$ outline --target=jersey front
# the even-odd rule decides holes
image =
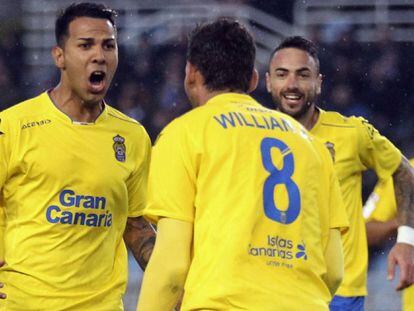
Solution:
[[[379,134],[375,128],[362,118],[343,116],[336,112],[328,112],[321,110],[318,120],[310,132],[320,138],[325,144],[333,156],[336,173],[338,177],[344,202],[350,221],[350,228],[343,236],[343,241],[345,265],[344,279],[336,294],[342,296],[366,296],[366,285],[368,256],[365,226],[362,210],[362,198],[361,194],[362,184],[362,178],[361,173],[368,168],[374,169],[381,180],[389,178],[397,168],[401,161],[401,153],[389,140]]]
[[[192,261],[186,281],[182,310],[273,310],[277,308],[284,310],[327,310],[330,294],[321,277],[327,272],[323,253],[326,242],[325,237],[330,228],[340,228],[347,225],[345,210],[341,204],[339,184],[331,202],[338,203],[332,211],[319,204],[321,189],[328,194],[335,185],[332,162],[327,151],[324,159],[314,146],[315,142],[301,125],[286,115],[264,108],[247,95],[229,93],[215,96],[204,105],[195,109],[175,120],[162,131],[153,149],[149,181],[149,203],[143,214],[155,223],[161,216],[193,223],[194,228]]]
[[[6,266],[0,269],[0,280],[5,283],[6,300],[0,300],[0,310],[123,310],[122,297],[126,287],[127,267],[127,256],[123,238],[127,217],[136,217],[146,201],[146,184],[151,144],[145,131],[141,125],[107,105],[95,123],[85,124],[73,122],[52,103],[47,92],[0,113],[0,144],[1,170],[0,177],[5,217],[5,227],[4,246]]]
[[[397,217],[397,208],[393,183],[392,177],[387,180],[378,183],[368,199],[364,207],[364,216],[367,222],[368,221],[372,220],[384,222],[389,221]],[[414,303],[414,287],[413,285],[403,290],[402,299],[403,310],[406,311],[412,310]],[[410,159],[410,163],[414,166],[414,159]]]

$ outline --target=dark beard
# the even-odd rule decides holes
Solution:
[[[314,104],[315,106],[317,99],[317,95],[311,97],[304,106],[302,106],[300,110],[294,113],[286,111],[282,106],[278,98],[278,97],[272,95],[273,102],[275,103],[276,107],[277,110],[290,116],[297,120],[303,117]]]

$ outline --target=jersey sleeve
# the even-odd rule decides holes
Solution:
[[[363,212],[365,220],[368,221],[372,220],[385,222],[391,220],[396,217],[397,213],[397,207],[395,198],[393,182],[392,178],[389,178],[388,180],[377,183],[374,190],[369,197],[366,202],[364,206]]]
[[[137,158],[137,165],[134,171],[129,178],[127,182],[128,192],[128,204],[129,206],[128,217],[135,217],[142,216],[142,212],[146,205],[147,201],[148,175],[150,162],[151,152],[151,143],[150,139],[148,135],[143,127],[141,127],[141,134],[138,138],[138,143],[137,150],[142,150],[139,154],[135,155]]]
[[[401,153],[387,138],[383,136],[366,120],[362,118],[356,118],[359,142],[359,156],[361,161],[364,166],[375,170],[378,177],[382,180],[388,179],[396,170],[401,162],[402,157]]]
[[[160,217],[166,217],[184,221],[193,222],[194,216],[194,204],[196,189],[197,157],[194,153],[194,148],[189,148],[192,143],[189,139],[183,124],[178,124],[174,121],[161,132],[153,148],[150,170],[149,181],[149,201],[143,215],[152,222],[157,222]]]

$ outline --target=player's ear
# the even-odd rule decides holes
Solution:
[[[258,71],[254,68],[250,81],[248,91],[247,89],[247,93],[251,93],[252,92],[256,89],[258,85],[259,77]]]
[[[186,83],[188,83],[188,85],[191,85],[195,83],[197,70],[196,67],[189,62],[187,60],[186,67]]]
[[[266,72],[265,75],[266,84],[266,88],[268,93],[271,93],[271,83],[270,76],[269,72]]]
[[[57,68],[62,69],[64,69],[64,55],[63,50],[62,48],[58,46],[54,46],[51,51],[54,62]]]
[[[321,93],[321,89],[323,77],[322,74],[319,73],[318,75],[317,84],[317,94],[320,95]]]

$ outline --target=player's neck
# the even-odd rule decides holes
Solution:
[[[244,92],[231,90],[210,91],[208,91],[206,90],[205,92],[200,92],[199,95],[199,101],[200,105],[198,106],[201,106],[208,102],[210,99],[216,96],[227,93],[236,93],[245,94]]]
[[[313,128],[317,121],[319,116],[319,110],[314,104],[306,111],[307,112],[300,117],[296,119],[308,130],[310,130]]]
[[[51,90],[49,94],[52,101],[57,108],[69,117],[72,121],[86,123],[90,123],[95,122],[98,117],[101,113],[103,109],[103,102],[91,103],[87,103],[85,102],[71,90],[67,90],[60,84]]]

